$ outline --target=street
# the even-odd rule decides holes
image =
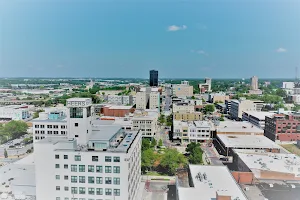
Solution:
[[[33,144],[30,144],[26,145],[22,148],[9,148],[9,146],[14,145],[20,143],[26,138],[30,137],[29,133],[22,138],[20,138],[13,140],[12,140],[10,144],[7,143],[0,145],[0,157],[4,157],[4,149],[6,149],[9,157],[11,156],[15,156],[24,154],[28,151],[27,150],[32,148],[33,146]]]

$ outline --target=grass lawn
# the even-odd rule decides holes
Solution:
[[[300,150],[296,145],[292,144],[287,144],[283,145],[280,145],[286,149],[290,152],[299,156],[300,156]]]

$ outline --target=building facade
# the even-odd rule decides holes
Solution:
[[[27,105],[10,105],[6,106],[0,107],[0,120],[25,120],[29,118],[30,117],[29,110]]]
[[[237,120],[241,120],[243,112],[248,111],[261,111],[261,110],[263,106],[263,102],[259,101],[245,100],[231,100],[230,111],[230,115],[233,119]]]
[[[258,77],[257,76],[253,76],[252,78],[251,76],[251,90],[258,90]]]
[[[141,179],[141,134],[137,131],[126,132],[121,126],[115,125],[92,126],[89,113],[92,99],[76,98],[66,100],[69,111],[67,120],[68,126],[68,131],[67,138],[49,137],[34,143],[35,153],[36,196],[37,199],[48,200],[80,200],[101,199],[116,200],[138,200],[137,193]]]
[[[108,95],[108,102],[113,104],[120,105],[133,105],[133,99],[132,95]]]
[[[174,96],[179,97],[192,97],[193,95],[193,86],[190,86],[188,81],[182,81],[181,84],[176,84],[172,85],[172,91]]]
[[[146,137],[151,138],[155,136],[158,130],[158,114],[153,112],[152,114],[145,112],[146,113],[137,114],[132,118],[133,130],[139,130],[142,135],[142,137]]]
[[[242,121],[247,121],[256,126],[262,129],[264,129],[265,125],[265,117],[267,116],[271,116],[275,113],[266,112],[250,111],[244,111],[242,115]]]
[[[193,121],[202,120],[203,118],[203,114],[200,112],[175,112],[177,113],[173,113],[173,120],[182,121]]]
[[[178,104],[173,104],[173,113],[180,112],[192,113],[196,110],[195,109],[194,105],[191,105],[187,103],[176,103]]]
[[[282,114],[275,114],[272,116],[266,116],[265,121],[265,127],[264,132],[265,136],[274,141],[296,141],[300,139],[300,115],[298,114],[292,114],[288,115]]]

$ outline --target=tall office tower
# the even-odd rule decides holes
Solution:
[[[149,79],[150,83],[149,82],[150,86],[158,86],[158,71],[156,70],[150,70],[150,81]]]
[[[251,89],[254,90],[258,90],[258,77],[257,76],[253,76],[252,78],[251,76]]]
[[[211,91],[211,78],[205,78],[205,82],[208,86],[208,91]]]

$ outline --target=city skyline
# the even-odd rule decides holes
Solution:
[[[107,1],[88,3],[81,1],[70,4],[66,2],[46,2],[41,3],[29,1],[19,2],[1,1],[0,6],[0,18],[2,18],[2,26],[0,59],[1,77],[122,77],[126,78],[135,77],[147,78],[149,69],[158,69],[160,78],[197,78],[201,77],[224,78],[249,78],[255,74],[260,78],[294,78],[294,68],[300,65],[299,53],[300,29],[297,23],[300,16],[297,12],[300,2],[292,1],[267,1],[263,3],[258,1],[237,1],[225,2],[217,1],[211,2],[205,1],[165,2],[161,3],[151,2],[133,2],[129,1],[124,3]]]

